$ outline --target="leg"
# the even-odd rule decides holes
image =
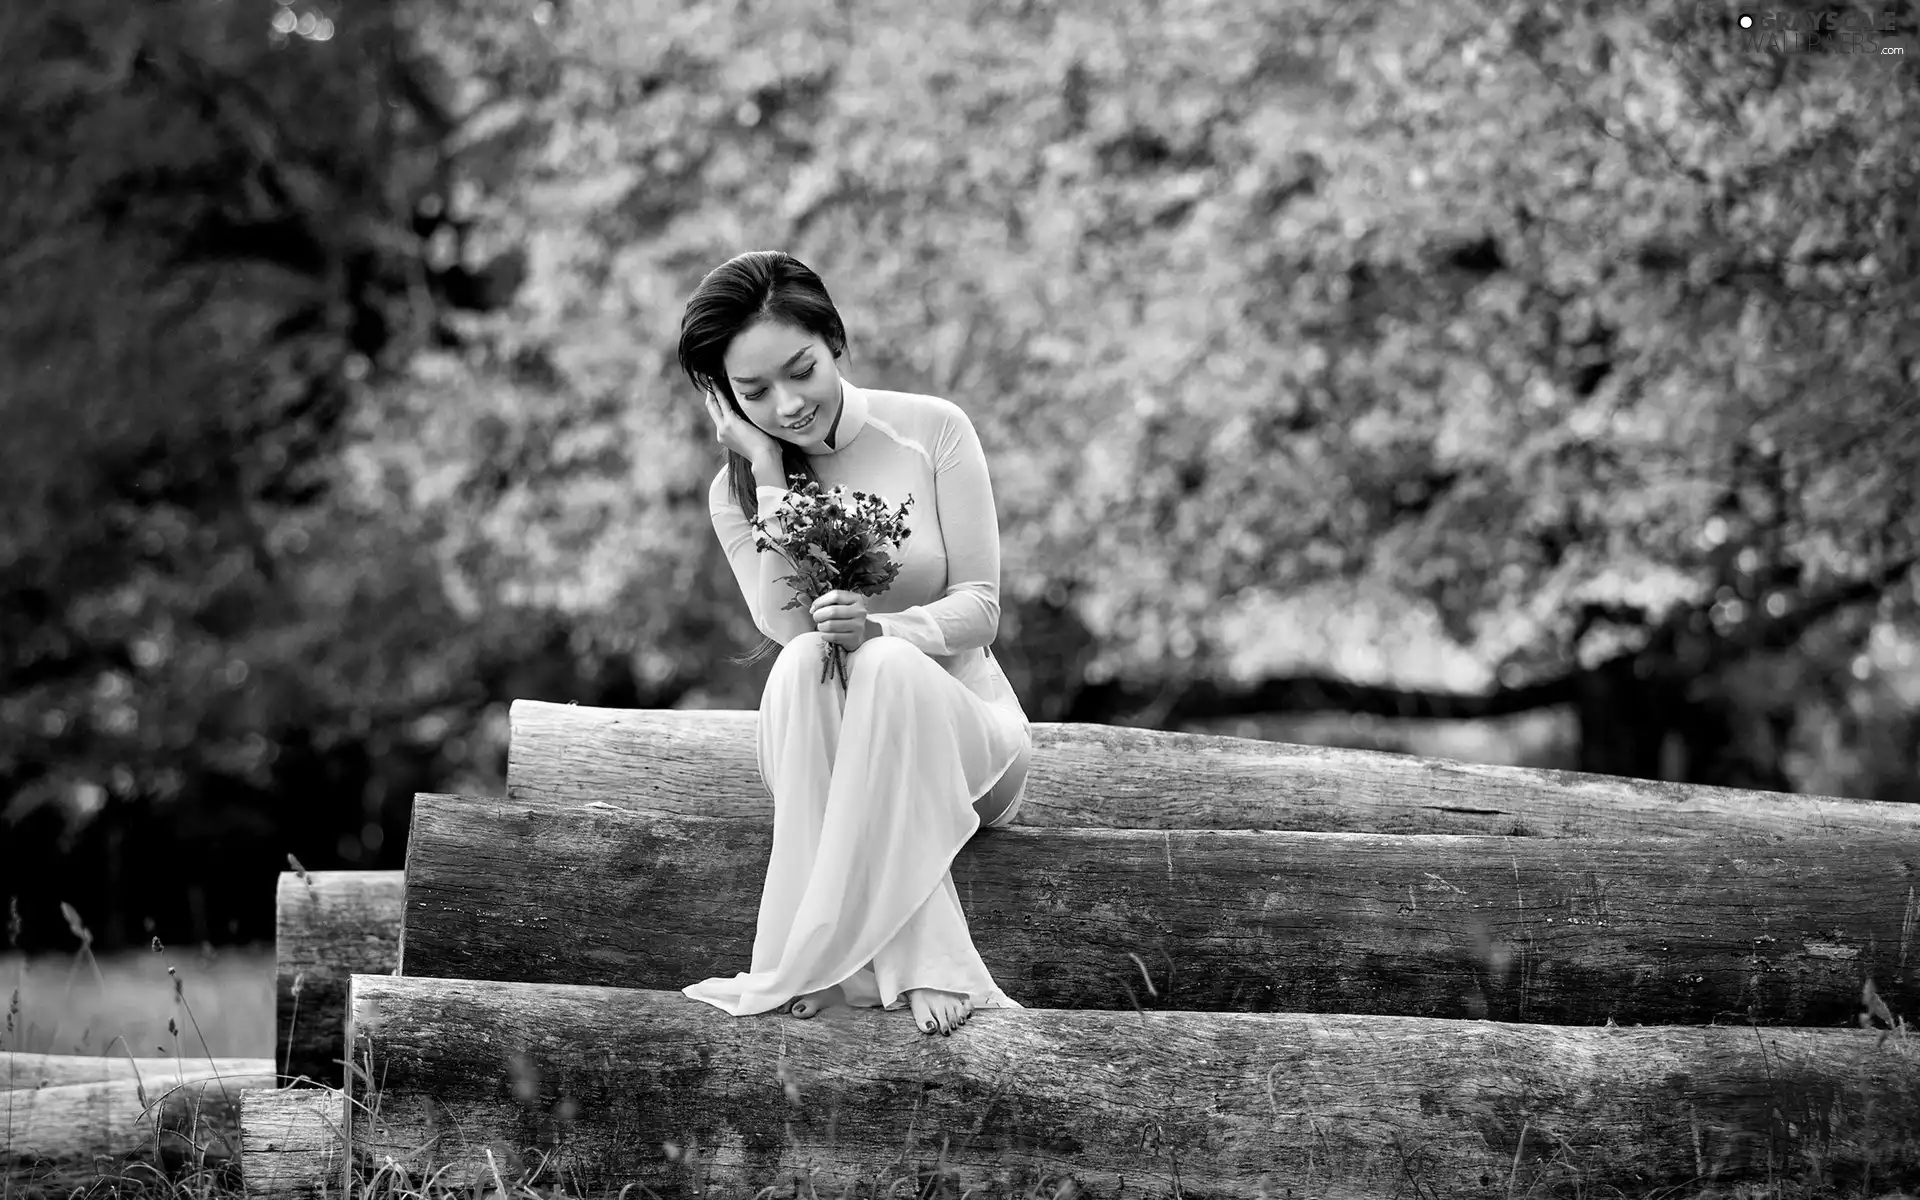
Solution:
[[[1001,828],[1012,824],[1025,797],[1025,790],[1031,758],[1031,743],[1021,749],[1015,760],[984,795],[973,805],[985,828]]]
[[[751,972],[731,979],[711,979],[682,990],[739,1016],[780,1007],[790,999],[855,982],[863,1003],[891,1004],[901,992],[922,984],[921,969],[940,968],[927,985],[966,993],[982,1003],[1008,1004],[972,945],[947,873],[954,855],[980,825],[973,803],[1006,774],[1027,739],[1023,717],[985,702],[919,650],[895,638],[873,639],[850,657],[850,686],[818,682],[824,639],[810,634],[787,646],[768,681],[759,735],[763,774],[775,800],[774,846],[761,906]],[[896,956],[889,986],[872,995],[889,944],[918,917],[927,941],[947,958],[936,964],[910,934],[907,952]]]

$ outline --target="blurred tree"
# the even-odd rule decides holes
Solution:
[[[375,3],[328,19],[312,6],[202,0],[159,7],[29,0],[0,14],[0,511],[0,873],[25,899],[29,938],[61,931],[56,902],[71,900],[109,946],[134,935],[143,914],[173,938],[270,934],[272,879],[291,850],[311,866],[397,862],[411,792],[466,777],[497,778],[500,733],[489,731],[490,684],[551,647],[537,613],[456,614],[429,556],[435,530],[341,488],[342,456],[362,418],[355,399],[437,339],[449,315],[506,304],[525,268],[521,250],[475,256],[450,182],[470,132],[442,96],[451,83],[413,50],[396,3]],[[562,698],[647,700],[634,686],[584,677],[529,688]],[[560,671],[604,657],[575,647]]]
[[[1749,55],[1717,7],[1670,2],[1628,15],[1542,0],[1486,5],[1198,4],[1176,21],[1147,1],[1086,11],[980,2],[931,12],[891,5],[659,6],[637,20],[628,6],[581,0],[537,8],[471,0],[439,8],[427,40],[521,129],[515,166],[493,169],[477,209],[501,238],[541,246],[516,309],[477,324],[465,357],[409,401],[431,412],[432,479],[485,479],[500,446],[538,448],[493,494],[440,485],[468,587],[502,597],[543,586],[590,627],[611,626],[676,670],[722,634],[752,640],[704,528],[711,441],[671,362],[679,306],[701,271],[748,245],[786,246],[821,270],[850,320],[854,378],[951,395],[970,408],[992,453],[1007,543],[1008,655],[1032,711],[1059,718],[1157,722],[1313,706],[1442,717],[1573,705],[1588,770],[1779,784],[1784,741],[1733,734],[1758,719],[1725,685],[1751,659],[1792,652],[1818,623],[1860,604],[1911,622],[1919,298],[1911,233],[1916,105],[1905,73],[1876,61]],[[1482,665],[1484,680],[1433,689],[1286,673],[1250,679],[1230,615],[1331,580],[1426,605]],[[540,361],[552,400],[517,406],[505,382],[529,357]],[[443,400],[503,388],[475,414]],[[644,445],[639,480],[613,446]]]
[[[1443,716],[1575,707],[1587,768],[1774,786],[1808,777],[1809,744],[1833,788],[1910,789],[1912,701],[1880,636],[1914,626],[1920,310],[1911,68],[1878,59],[1746,53],[1717,5],[1662,0],[1629,14],[1555,0],[1375,4],[1122,1],[1078,5],[497,0],[192,0],[162,7],[24,0],[0,16],[0,759],[11,878],[59,840],[123,887],[159,829],[222,828],[263,896],[284,847],[313,865],[396,862],[412,790],[497,781],[504,703],[518,694],[610,704],[752,704],[761,671],[719,657],[756,640],[706,524],[715,446],[672,358],[681,304],[706,268],[748,246],[786,246],[822,271],[849,321],[856,381],[950,395],[972,413],[990,452],[1005,537],[1006,659],[1036,717],[1179,723],[1223,714],[1321,707]],[[1268,614],[1331,587],[1352,610],[1424,613],[1463,667],[1438,672],[1436,640],[1351,621],[1328,638],[1367,642],[1379,669],[1333,670],[1339,643],[1300,644]]]

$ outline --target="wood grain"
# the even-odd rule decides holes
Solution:
[[[1046,1008],[1336,1012],[1585,1024],[1747,1022],[1829,1025],[1852,1023],[1867,975],[1898,1010],[1913,1011],[1912,902],[1920,861],[1909,848],[1844,834],[1786,840],[1734,834],[1682,842],[1614,842],[1462,836],[1016,828],[979,834],[957,857],[952,871],[977,946],[1002,987],[1020,1003]],[[410,976],[671,989],[747,969],[772,822],[649,814],[603,804],[422,794],[414,801],[400,973]]]
[[[1816,1162],[1844,1177],[1873,1155],[1876,1181],[1920,1171],[1920,1148],[1899,1133],[1920,1126],[1920,1082],[1914,1045],[1882,1044],[1872,1031],[1714,1027],[1578,1028],[1343,1015],[985,1011],[949,1039],[917,1034],[904,1014],[835,1009],[809,1022],[781,1016],[736,1019],[671,992],[389,977],[354,978],[350,1027],[375,1089],[356,1079],[352,1151],[376,1163],[390,1154],[416,1178],[444,1169],[446,1184],[490,1183],[495,1165],[509,1182],[547,1160],[534,1185],[564,1180],[571,1194],[610,1193],[636,1182],[659,1194],[743,1197],[808,1176],[821,1195],[944,1171],[975,1197],[1019,1196],[1070,1177],[1085,1196],[1329,1196],[1649,1195],[1657,1188],[1810,1179]]]
[[[177,1059],[169,1057],[130,1058],[126,1056],[35,1053],[0,1051],[0,1090],[17,1090],[97,1082],[141,1080],[150,1091],[184,1079],[220,1076],[250,1076],[258,1073],[268,1060],[249,1058],[219,1058]]]
[[[270,1060],[251,1060],[247,1071],[222,1071],[216,1080],[211,1069],[196,1072],[190,1062],[181,1071],[146,1077],[143,1085],[127,1077],[0,1092],[0,1128],[8,1132],[5,1155],[21,1158],[38,1157],[69,1165],[136,1155],[174,1165],[201,1160],[220,1161],[238,1153],[238,1100],[243,1089],[274,1086],[275,1076]]]
[[[246,1196],[255,1200],[306,1200],[326,1194],[341,1195],[346,1141],[344,1092],[328,1088],[250,1089],[241,1095],[242,1175]]]
[[[1711,836],[1731,830],[1796,836],[1822,830],[1873,832],[1920,846],[1920,806],[1700,786],[1227,737],[1081,724],[1033,723],[1034,757],[1019,825],[1037,827],[1272,829],[1361,833],[1436,833],[1598,838]],[[659,811],[733,818],[764,817],[771,803],[756,767],[754,711],[613,709],[518,700],[510,708],[509,797],[603,801]]]
[[[276,896],[276,1055],[289,1078],[305,1077],[336,1088],[342,1081],[341,1059],[347,983],[350,974],[391,972],[397,963],[403,873],[396,871],[320,871],[280,874]]]

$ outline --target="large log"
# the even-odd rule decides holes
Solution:
[[[1858,830],[1920,843],[1920,806],[1699,786],[1226,737],[1080,724],[1033,723],[1035,750],[1019,825],[1043,827],[1270,829],[1366,833],[1436,833],[1605,838],[1700,836],[1735,830],[1793,836],[1815,830]],[[518,700],[510,708],[508,796],[576,801],[599,800],[660,811],[724,817],[763,817],[770,803],[755,762],[754,712],[612,709]]]
[[[289,1079],[304,1077],[335,1088],[342,1082],[342,1047],[347,981],[353,973],[388,973],[396,968],[403,873],[395,871],[282,872],[276,894],[276,1052]]]
[[[6,1155],[19,1159],[42,1159],[68,1165],[89,1164],[100,1158],[117,1162],[129,1156],[149,1157],[170,1165],[231,1158],[238,1150],[238,1106],[242,1089],[274,1086],[275,1074],[270,1060],[247,1060],[242,1071],[229,1071],[204,1062],[201,1070],[188,1061],[137,1081],[127,1077],[0,1092],[0,1129],[9,1130]]]
[[[345,1097],[341,1091],[329,1088],[250,1089],[241,1095],[242,1177],[246,1196],[253,1200],[307,1200],[327,1194],[340,1195],[345,1147]]]
[[[1746,835],[1647,843],[1461,836],[1010,828],[975,837],[952,866],[976,945],[1010,996],[1037,1007],[1366,1013],[1564,1023],[1706,1023],[1722,1018],[1813,1025],[1852,1023],[1869,974],[1897,1009],[1920,998],[1903,969],[1914,927],[1915,848],[1842,833],[1787,841]],[[669,989],[748,967],[772,823],[635,812],[606,804],[419,794],[414,801],[400,970],[401,975]]]
[[[1658,1189],[1855,1176],[1868,1161],[1880,1187],[1920,1176],[1920,1071],[1912,1044],[1883,1045],[1874,1031],[1712,1027],[1573,1028],[1345,1015],[1007,1011],[981,1013],[951,1038],[925,1038],[899,1014],[835,1009],[808,1022],[786,1017],[735,1019],[673,993],[611,988],[356,976],[350,1018],[356,1058],[369,1054],[371,1073],[353,1082],[352,1152],[364,1162],[393,1157],[415,1179],[444,1170],[443,1183],[492,1185],[494,1170],[537,1186],[563,1181],[571,1195],[609,1194],[636,1182],[658,1194],[749,1197],[765,1186],[887,1195],[902,1177],[916,1193],[933,1170],[949,1173],[954,1195],[1027,1196],[1070,1176],[1085,1196],[1376,1196],[1649,1195]]]
[[[185,1078],[256,1075],[266,1060],[250,1058],[216,1058],[180,1059],[153,1057],[136,1059],[123,1056],[8,1052],[0,1056],[0,1090],[17,1090],[100,1082],[141,1080],[150,1091]]]

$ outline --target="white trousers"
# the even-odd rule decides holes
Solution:
[[[932,988],[968,995],[976,1007],[1021,1007],[1000,990],[972,942],[949,868],[958,850],[985,823],[1010,823],[1023,796],[1032,738],[1016,701],[990,701],[913,645],[893,636],[870,639],[849,656],[846,690],[835,677],[821,682],[825,638],[808,632],[786,645],[770,673],[758,714],[758,764],[774,802],[773,844],[762,896],[750,972],[704,980],[682,991],[739,1017],[777,1009],[802,994],[839,984],[854,1006],[899,1007],[908,988]]]

